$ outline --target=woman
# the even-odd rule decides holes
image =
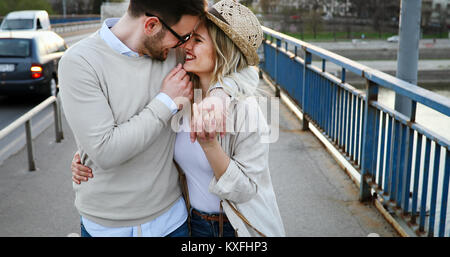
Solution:
[[[189,131],[178,132],[175,144],[174,160],[185,174],[188,192],[185,197],[190,214],[191,236],[284,236],[285,233],[272,185],[268,165],[268,145],[261,142],[263,132],[267,130],[267,125],[257,104],[253,97],[258,84],[258,75],[255,69],[249,66],[258,64],[259,59],[256,51],[262,40],[262,31],[256,16],[246,7],[231,0],[222,0],[209,9],[204,20],[199,26],[193,38],[185,44],[186,58],[183,68],[193,74],[193,81],[197,88],[201,90],[203,97],[207,95],[211,85],[220,83],[231,97],[229,116],[231,122],[227,121],[227,132],[223,138],[216,136],[214,106],[208,113],[199,113],[197,105],[193,103],[193,116],[190,126],[197,136],[197,141],[192,142]],[[246,122],[256,113],[259,118],[256,125],[257,129],[248,131]],[[252,114],[245,111],[250,109],[257,110]],[[190,108],[185,108],[184,112],[190,112]],[[233,132],[229,132],[230,127]]]

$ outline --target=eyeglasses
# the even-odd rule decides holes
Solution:
[[[158,18],[161,23],[179,40],[175,46],[171,48],[176,48],[182,45],[188,41],[192,36],[194,32],[193,30],[191,33],[181,36],[177,33],[160,18],[157,16],[146,12],[145,15],[149,17],[154,17]]]

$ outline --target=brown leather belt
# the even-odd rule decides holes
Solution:
[[[192,212],[197,215],[201,217],[203,219],[209,221],[213,221],[220,222],[220,215],[211,215],[203,214],[194,209],[192,209]],[[228,222],[230,222],[229,221],[225,215],[223,213],[223,221]]]

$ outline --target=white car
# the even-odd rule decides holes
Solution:
[[[51,28],[48,12],[44,10],[26,10],[22,11],[15,11],[8,14],[4,19],[0,26],[0,30],[7,31],[16,30],[27,31],[48,30],[52,29]]]
[[[388,38],[387,39],[388,42],[398,42],[399,40],[399,36],[397,35],[393,35],[395,36],[392,36]]]

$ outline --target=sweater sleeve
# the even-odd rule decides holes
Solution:
[[[78,55],[66,53],[60,61],[59,68],[60,95],[65,116],[72,130],[80,145],[96,165],[102,169],[108,169],[121,164],[127,161],[147,148],[158,136],[163,128],[168,122],[172,115],[168,107],[155,97],[141,112],[130,118],[127,122],[120,124],[115,123],[112,111],[103,92],[98,78],[94,70],[87,61]]]
[[[261,176],[268,168],[268,162],[269,144],[261,142],[261,133],[262,129],[267,129],[265,119],[260,119],[258,123],[257,131],[245,131],[245,120],[249,120],[248,113],[238,112],[240,117],[236,118],[238,124],[237,128],[239,132],[235,136],[236,138],[233,153],[230,157],[230,162],[224,174],[217,181],[214,176],[209,186],[209,190],[223,199],[227,199],[237,203],[243,203],[252,199],[256,194],[258,189],[258,185],[257,181],[261,181]],[[261,115],[258,106],[252,105],[255,111]],[[248,107],[248,104],[239,104],[240,108]]]

